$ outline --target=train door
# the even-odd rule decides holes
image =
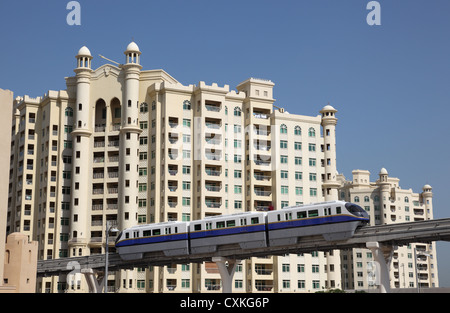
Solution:
[[[240,232],[243,233],[241,232],[246,232],[247,230],[247,228],[245,227],[247,224],[247,219],[245,218],[240,218]]]

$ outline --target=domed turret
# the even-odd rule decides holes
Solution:
[[[127,47],[125,52],[124,53],[126,56],[126,64],[131,64],[129,63],[136,64],[140,64],[140,58],[141,52],[139,49],[138,45],[133,41]]]
[[[78,60],[77,67],[78,68],[91,68],[91,61],[93,58],[89,49],[85,46],[81,47],[76,56],[77,60]]]
[[[328,104],[324,107],[323,108],[320,112],[322,115],[322,124],[323,126],[330,125],[336,125],[337,123],[337,119],[335,115],[335,114],[337,111],[335,108]]]
[[[384,167],[380,170],[379,174],[380,180],[380,182],[385,183],[387,183],[388,173],[388,172]]]

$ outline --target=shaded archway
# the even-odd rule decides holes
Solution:
[[[102,99],[101,98],[97,100],[95,107],[95,131],[98,132],[103,132],[105,131],[106,123],[106,102]]]

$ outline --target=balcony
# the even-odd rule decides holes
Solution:
[[[221,108],[221,103],[219,102],[206,102],[205,105],[205,109],[210,112],[220,112]]]
[[[218,291],[222,288],[221,287],[220,279],[205,279],[205,286],[206,290],[213,291]]]
[[[263,211],[261,212],[269,211],[269,210],[273,209],[273,207],[271,203],[271,201],[255,201],[254,205],[254,209],[257,211]]]
[[[178,188],[178,182],[176,181],[168,181],[168,188],[170,192],[176,192]]]
[[[220,176],[221,174],[221,167],[205,167],[205,171],[208,176]]]
[[[272,192],[271,189],[268,189],[255,187],[254,190],[255,195],[258,196],[263,196],[268,197],[266,196],[271,196]]]
[[[95,127],[95,132],[105,132],[106,126],[105,124],[96,124]]]
[[[205,155],[206,159],[209,160],[216,161],[220,161],[221,159],[221,152],[217,153],[218,152],[210,153],[206,152]]]
[[[222,204],[221,202],[221,198],[212,198],[206,197],[205,199],[205,203],[207,208],[220,208]]]
[[[206,181],[205,184],[205,188],[207,191],[214,192],[220,192],[222,187],[221,184],[221,183],[214,182],[210,182]]]
[[[273,280],[255,280],[255,288],[257,291],[266,292],[271,292],[273,288]]]
[[[270,166],[271,164],[271,158],[266,159],[262,159],[256,158],[254,160],[254,164],[260,166]]]
[[[263,136],[267,136],[271,135],[271,131],[270,126],[259,125],[254,127],[254,133],[257,135]]]
[[[171,160],[176,160],[178,157],[178,149],[169,149],[168,151],[168,155]]]
[[[219,119],[206,118],[205,121],[205,127],[211,130],[219,130],[221,127],[221,120]]]
[[[169,118],[168,122],[170,127],[172,128],[176,128],[178,125],[178,118],[170,117]]]
[[[169,165],[168,167],[168,171],[170,176],[176,176],[178,172],[178,165]]]
[[[259,172],[255,171],[254,173],[254,177],[256,181],[263,182],[269,182],[271,181],[272,175],[271,176],[270,172]]]
[[[178,138],[178,134],[169,132],[168,139],[170,143],[170,144],[174,144],[178,142],[179,136]]]
[[[221,136],[217,134],[213,134],[207,133],[205,136],[205,140],[207,144],[214,145],[221,145],[222,143]]]
[[[168,197],[168,204],[170,208],[176,208],[178,203],[178,198],[176,197]]]

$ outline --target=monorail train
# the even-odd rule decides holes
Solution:
[[[116,249],[123,260],[141,259],[147,253],[162,253],[167,256],[174,256],[215,252],[221,246],[233,244],[237,244],[243,249],[250,249],[271,246],[281,246],[295,244],[299,237],[317,235],[322,235],[326,241],[344,240],[353,236],[356,228],[369,223],[369,216],[366,211],[356,204],[342,201],[331,201],[312,204],[289,207],[274,211],[262,212],[247,212],[228,215],[220,215],[190,222],[167,222],[136,226],[123,230],[118,236],[115,243]]]

